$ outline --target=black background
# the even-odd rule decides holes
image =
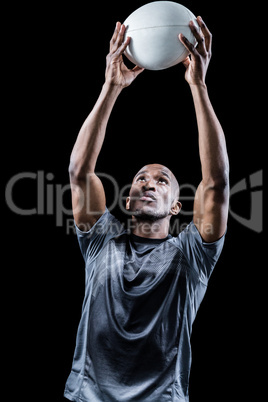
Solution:
[[[34,6],[14,5],[5,12],[7,24],[4,36],[3,80],[6,90],[4,97],[5,110],[3,118],[7,123],[3,133],[4,145],[2,154],[5,186],[17,173],[30,172],[44,177],[44,213],[22,216],[11,211],[7,205],[4,213],[5,223],[2,229],[7,242],[3,250],[3,265],[7,274],[3,288],[7,287],[3,305],[6,322],[3,328],[3,352],[7,354],[6,374],[11,383],[7,388],[12,400],[45,401],[62,401],[65,382],[70,371],[84,292],[84,265],[75,235],[69,226],[72,218],[69,212],[61,215],[57,212],[56,192],[64,188],[63,204],[66,209],[71,209],[68,171],[69,157],[79,129],[96,101],[104,80],[105,59],[116,21],[122,21],[145,1],[121,2],[115,1],[95,4],[74,2],[52,4],[39,2]],[[246,397],[255,399],[260,387],[262,353],[261,338],[262,317],[260,307],[262,303],[260,285],[265,279],[261,253],[263,246],[263,234],[249,229],[230,216],[224,250],[210,281],[209,287],[194,324],[192,338],[193,358],[190,382],[190,402],[227,400],[238,401]],[[180,183],[197,186],[201,178],[197,141],[197,130],[191,94],[184,77],[184,65],[178,65],[169,69],[160,71],[145,71],[119,96],[109,122],[106,139],[97,165],[97,171],[107,173],[116,179],[120,188],[129,183],[138,169],[147,163],[163,163],[175,173]],[[232,186],[263,168],[264,161],[263,129],[260,122],[262,73],[257,39],[259,31],[257,27],[261,14],[258,6],[250,8],[233,2],[189,1],[182,3],[196,15],[201,15],[213,34],[213,54],[207,76],[207,83],[211,100],[225,132],[231,167],[230,181]],[[37,179],[25,179],[15,183],[12,200],[22,208],[35,208],[37,204]],[[249,191],[243,191],[231,199],[231,209],[249,220],[251,205]],[[52,214],[47,213],[47,193],[52,190]],[[105,183],[109,205],[113,197],[111,184]],[[179,217],[179,225],[190,221],[191,217],[184,214]],[[117,206],[113,211],[120,219],[125,219]],[[185,201],[185,210],[191,210],[191,201]]]

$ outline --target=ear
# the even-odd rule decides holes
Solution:
[[[130,199],[129,195],[126,199],[126,210],[129,210],[130,208]]]
[[[177,215],[180,211],[182,206],[181,202],[177,200],[176,202],[175,200],[170,210],[170,214],[173,215]]]

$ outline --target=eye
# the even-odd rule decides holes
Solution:
[[[136,181],[138,182],[139,181],[145,182],[145,177],[143,176],[139,176],[141,177],[138,177]]]
[[[168,184],[168,180],[164,178],[159,178],[158,182],[162,184]]]

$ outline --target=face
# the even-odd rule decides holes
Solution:
[[[179,192],[179,185],[173,173],[165,166],[157,164],[152,164],[144,167],[137,173],[133,180],[129,195],[127,199],[126,209],[130,211],[135,217],[146,220],[156,220],[161,219],[175,215],[179,212],[181,205],[178,200]]]

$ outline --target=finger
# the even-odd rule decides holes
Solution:
[[[205,23],[201,17],[202,16],[198,16],[197,19],[198,25],[200,26],[203,36],[204,34],[206,50],[210,52],[211,52],[212,44],[212,35],[208,28],[207,27]]]
[[[198,52],[199,51],[202,55],[205,51],[205,42],[204,44],[205,39],[202,32],[199,31],[193,21],[190,21],[189,25],[192,32],[194,36],[197,41]]]
[[[124,52],[129,44],[131,39],[130,37],[127,37],[125,41],[122,43],[120,47],[119,46],[115,53],[116,56],[121,56]]]
[[[116,26],[112,37],[110,41],[110,53],[113,49],[114,45],[116,41],[121,27],[121,23],[120,22],[116,22]]]
[[[126,28],[124,24],[122,24],[118,33],[117,38],[115,44],[115,50],[119,48],[122,44],[124,39],[124,36]]]
[[[194,55],[197,53],[197,52],[194,46],[181,32],[178,37],[179,37],[179,39],[189,52],[190,53]]]

